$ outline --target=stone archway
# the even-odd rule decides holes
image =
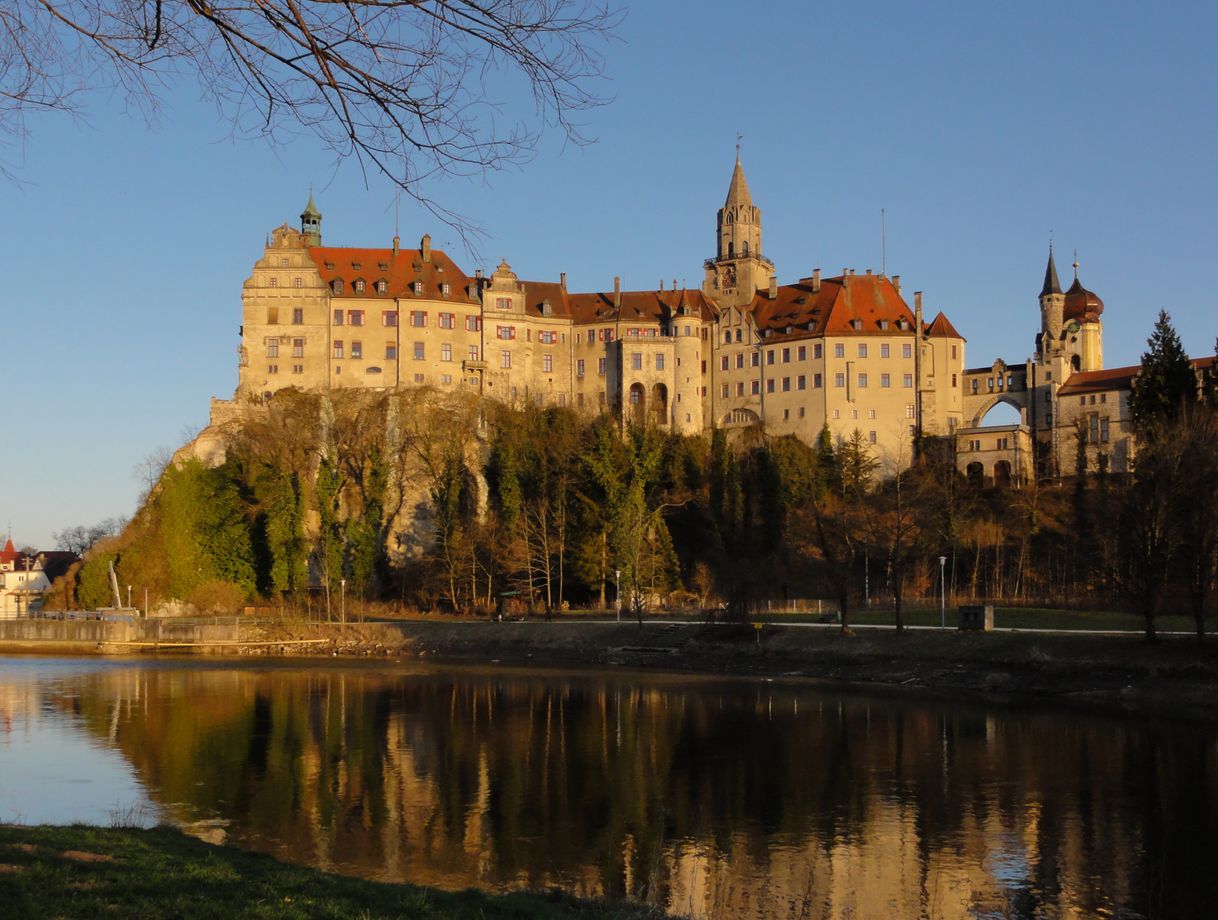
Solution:
[[[994,408],[1002,404],[1012,407],[1019,413],[1019,423],[1027,425],[1027,407],[1026,400],[1008,393],[994,393],[982,403],[973,418],[970,427],[976,428],[987,427],[985,419]]]
[[[662,425],[668,423],[668,392],[665,383],[656,383],[652,388],[650,408],[655,422]]]
[[[636,424],[642,424],[646,416],[646,390],[644,384],[636,382],[631,385],[628,392],[628,410],[630,414],[630,419]]]
[[[984,483],[984,465],[978,461],[968,463],[966,470],[966,477],[971,486],[981,487]]]

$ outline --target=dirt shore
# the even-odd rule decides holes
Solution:
[[[998,701],[1044,700],[1075,707],[1095,707],[1218,723],[1218,642],[1199,647],[1193,639],[1171,636],[1151,645],[1133,636],[916,631],[862,630],[844,637],[835,629],[768,625],[761,629],[677,623],[509,622],[420,620],[349,627],[332,645],[314,649],[322,655],[407,658],[429,661],[550,667],[602,667],[659,671],[762,676],[775,679],[827,682],[889,693],[985,698]],[[317,626],[282,636],[286,639],[316,637]]]
[[[881,693],[983,698],[994,701],[1052,701],[1054,705],[1109,709],[1218,724],[1218,641],[1200,647],[1192,638],[1170,637],[1151,645],[1134,636],[960,631],[863,629],[844,637],[835,629],[770,624],[761,629],[673,622],[512,621],[422,619],[396,622],[334,626],[281,623],[242,628],[242,643],[206,648],[212,656],[404,660],[560,668],[617,668],[661,672],[742,675],[849,686]],[[2,651],[37,654],[130,653],[137,649],[67,647],[41,641],[35,648],[6,645]]]

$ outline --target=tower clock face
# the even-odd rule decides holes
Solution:
[[[1080,328],[1080,323],[1076,320],[1071,320],[1067,326],[1067,330],[1069,333],[1074,334],[1078,332]]]

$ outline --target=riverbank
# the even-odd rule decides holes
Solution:
[[[227,846],[213,846],[167,828],[28,827],[0,825],[0,913],[11,920],[45,918],[139,917],[148,920],[185,917],[210,918],[256,917],[271,920],[306,918],[409,918],[413,920],[524,920],[531,917],[541,920],[654,920],[665,915],[649,907],[584,901],[557,893],[492,895],[472,890],[456,893],[404,884],[385,884],[321,872]]]
[[[474,623],[422,621],[398,624],[412,656],[427,660],[574,667],[590,666],[739,675],[832,683],[885,692],[1012,701],[1034,700],[1218,722],[1218,642],[1199,647],[1193,639],[1171,637],[1150,646],[1138,637],[1118,636],[912,630],[900,635],[893,630],[861,629],[845,637],[835,628],[767,625],[760,629],[671,623],[583,623],[553,622]]]
[[[505,622],[432,618],[344,626],[273,621],[226,628],[200,645],[128,641],[57,642],[45,636],[34,643],[0,639],[0,652],[49,655],[81,653],[200,652],[227,657],[325,657],[571,668],[603,667],[654,671],[742,675],[829,683],[887,693],[981,698],[997,701],[1051,701],[1055,704],[1218,722],[1218,641],[1199,647],[1193,638],[1172,636],[1151,645],[1132,635],[917,630],[861,629],[846,637],[833,627],[787,624],[746,627],[657,620],[642,624],[566,619]]]

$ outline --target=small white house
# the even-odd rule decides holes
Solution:
[[[10,537],[0,553],[0,619],[10,619],[25,616],[40,609],[43,594],[50,585],[53,578],[64,572],[75,558],[74,554],[62,552],[44,552],[29,554],[16,550]]]

